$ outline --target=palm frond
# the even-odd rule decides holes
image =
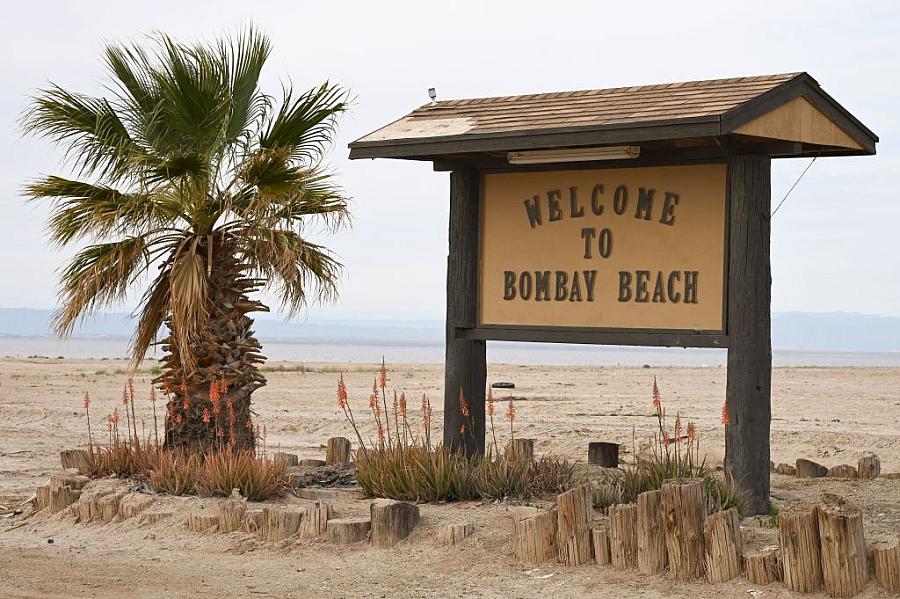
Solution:
[[[332,139],[334,132],[334,117],[347,109],[349,95],[339,86],[327,83],[309,90],[296,97],[290,88],[285,88],[283,101],[279,110],[269,122],[259,141],[260,148],[272,150],[287,149],[291,159],[311,163],[317,162]]]
[[[145,293],[141,301],[142,306],[136,330],[131,342],[130,351],[133,366],[139,366],[150,347],[156,339],[157,334],[168,316],[171,304],[170,297],[171,288],[170,284],[171,270],[165,267],[159,274]]]
[[[268,98],[257,89],[261,71],[271,52],[271,42],[257,30],[252,27],[242,34],[221,40],[218,45],[218,59],[224,67],[224,74],[230,88],[231,102],[231,112],[226,129],[226,139],[232,141],[249,134],[249,129],[263,117],[270,104]]]
[[[155,226],[165,224],[177,217],[165,203],[157,201],[158,196],[152,192],[124,193],[108,186],[98,185],[53,176],[49,176],[27,185],[25,192],[33,199],[54,198],[48,227],[52,241],[60,245],[66,245],[74,240],[90,237],[104,238],[114,235],[130,235],[146,233]]]
[[[182,361],[189,365],[193,365],[191,346],[191,342],[198,337],[198,332],[204,328],[208,320],[208,312],[207,307],[209,282],[206,261],[198,252],[198,244],[194,242],[176,256],[172,264],[169,280],[170,309],[172,316],[174,342],[178,347]]]
[[[138,275],[143,273],[149,265],[148,242],[142,237],[132,237],[117,241],[89,246],[75,255],[61,274],[60,310],[54,315],[52,327],[62,337],[68,336],[80,319],[96,310],[124,299],[128,289]]]
[[[291,316],[296,315],[312,299],[316,301],[331,301],[336,295],[342,265],[323,246],[306,241],[294,231],[273,229],[267,230],[248,228],[237,236],[237,243],[245,262],[251,269],[252,276],[269,281],[269,285],[280,296],[282,307]]]

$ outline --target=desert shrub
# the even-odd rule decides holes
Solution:
[[[540,496],[560,494],[573,488],[583,482],[583,477],[578,475],[576,468],[576,463],[553,456],[543,456],[529,464],[529,489],[532,495]]]
[[[483,459],[474,461],[474,472],[475,486],[479,495],[484,499],[495,500],[500,500],[508,498],[525,498],[531,495],[531,460],[513,455],[500,455],[495,458],[489,455]]]
[[[196,488],[198,494],[206,496],[229,496],[233,489],[238,489],[243,496],[251,500],[265,500],[278,494],[286,483],[284,463],[258,456],[251,451],[232,451],[228,449],[216,449],[208,452],[199,464]]]

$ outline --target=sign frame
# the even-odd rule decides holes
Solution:
[[[615,161],[599,164],[595,162],[583,163],[536,165],[521,167],[478,169],[478,207],[477,286],[474,292],[477,299],[475,323],[457,323],[456,334],[457,339],[518,341],[608,345],[708,348],[725,348],[729,346],[728,324],[730,244],[731,240],[731,214],[730,161],[724,158],[717,160],[681,161],[664,160],[658,161]],[[481,278],[484,260],[485,179],[488,174],[497,174],[589,170],[595,171],[678,166],[724,166],[724,182],[723,233],[722,328],[718,330],[667,329],[650,327],[640,328],[491,324],[481,323],[482,307]]]

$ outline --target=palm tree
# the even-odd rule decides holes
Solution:
[[[241,449],[255,446],[250,395],[267,382],[257,366],[265,361],[247,313],[269,309],[250,295],[265,286],[274,291],[291,317],[311,301],[333,299],[342,266],[327,249],[304,238],[312,224],[333,232],[347,220],[347,201],[322,164],[323,153],[333,138],[337,116],[347,108],[347,93],[329,82],[300,94],[284,83],[281,99],[260,92],[258,82],[272,45],[266,37],[252,28],[208,45],[184,45],[164,35],[155,35],[149,48],[133,45],[109,45],[103,54],[113,82],[104,98],[71,92],[52,84],[36,93],[22,118],[23,129],[63,146],[77,179],[46,175],[25,187],[30,199],[51,201],[49,234],[55,245],[64,246],[83,241],[87,243],[61,271],[60,308],[53,321],[54,331],[66,337],[86,315],[123,301],[130,290],[149,281],[135,315],[138,320],[130,351],[136,369],[152,345],[161,344],[163,371],[154,382],[167,392],[166,445],[225,444]],[[169,334],[157,338],[164,323]]]

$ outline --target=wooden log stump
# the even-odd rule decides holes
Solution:
[[[286,467],[293,467],[298,465],[299,461],[298,455],[284,452],[277,452],[273,454],[273,458],[275,462]]]
[[[49,485],[51,491],[56,491],[64,487],[68,487],[73,490],[81,490],[90,482],[90,478],[86,476],[74,474],[54,474],[50,476]]]
[[[844,499],[827,493],[823,498],[818,510],[818,520],[821,543],[821,563],[825,589],[833,597],[853,597],[863,590],[868,580],[868,563],[861,511],[854,505]]]
[[[188,516],[186,523],[186,527],[191,531],[197,533],[203,533],[210,532],[217,528],[219,524],[219,515],[218,510],[204,510],[202,511],[191,512]]]
[[[76,507],[76,522],[81,523],[86,523],[103,520],[99,505],[99,500],[113,491],[106,489],[87,489],[82,492]]]
[[[742,540],[740,529],[740,517],[735,507],[708,515],[704,522],[705,565],[707,580],[713,583],[726,582],[740,575],[741,571]]]
[[[875,578],[884,589],[890,592],[900,593],[900,539],[894,539],[893,541],[876,543],[872,549],[872,560]]]
[[[151,495],[143,493],[132,492],[127,494],[120,500],[117,510],[117,519],[124,520],[132,518],[138,515],[155,502],[155,498]]]
[[[589,485],[581,485],[557,496],[557,511],[558,515],[557,530],[557,543],[560,561],[566,565],[575,566],[589,563],[592,558],[592,546],[591,531],[593,524],[593,512],[592,493]]]
[[[592,531],[594,554],[597,565],[609,565],[611,562],[611,557],[609,537],[609,528],[606,524],[595,526]]]
[[[780,463],[775,467],[775,472],[782,475],[792,476],[796,476],[797,473],[796,466],[789,464],[784,463]]]
[[[859,479],[873,479],[878,477],[881,471],[880,458],[873,453],[868,453],[859,458],[857,468]]]
[[[609,530],[610,562],[616,570],[632,569],[637,567],[637,517],[638,509],[635,504],[619,504],[610,507],[608,511],[609,515]]]
[[[145,511],[140,516],[139,525],[144,526],[151,526],[169,518],[172,516],[172,512],[164,511]]]
[[[811,503],[799,501],[788,503],[782,506],[779,513],[779,533],[783,570],[783,579],[786,586],[791,590],[803,593],[810,593],[822,587],[823,581],[820,557],[821,547],[818,520],[818,507]]]
[[[639,493],[637,500],[637,521],[636,525],[637,537],[637,567],[640,573],[648,575],[656,574],[665,570],[667,565],[667,553],[665,537],[665,527],[663,515],[661,490]]]
[[[750,552],[744,554],[745,573],[748,580],[753,583],[759,585],[766,585],[782,580],[781,563],[778,557],[778,550],[774,547],[770,547],[758,551]]]
[[[344,437],[334,437],[327,440],[326,458],[325,461],[327,465],[338,465],[349,464],[351,461],[351,444],[350,440]]]
[[[76,468],[82,474],[87,474],[90,470],[90,464],[89,455],[86,450],[78,449],[64,450],[60,452],[60,461],[63,469]]]
[[[438,530],[437,537],[437,543],[444,545],[455,545],[471,535],[474,530],[474,525],[466,523],[464,524],[450,524],[445,526]]]
[[[120,501],[127,493],[127,491],[117,491],[103,496],[98,499],[97,504],[99,515],[99,520],[105,523],[109,523],[114,521],[118,514]]]
[[[347,518],[345,519],[336,519],[328,520],[326,528],[328,540],[336,544],[344,545],[367,541],[371,527],[371,520],[364,518]]]
[[[247,501],[236,488],[227,500],[219,504],[219,518],[218,527],[220,532],[228,533],[242,530],[243,527]]]
[[[829,470],[824,466],[813,461],[801,458],[796,460],[796,474],[798,478],[818,478],[825,477]]]
[[[371,540],[373,545],[381,547],[390,547],[407,537],[418,524],[420,519],[419,508],[415,504],[387,499],[376,499],[370,505],[371,533]]]
[[[616,443],[606,442],[589,442],[588,449],[588,463],[606,468],[616,468],[619,464],[619,455],[620,445]]]
[[[258,532],[262,521],[263,510],[259,509],[255,509],[251,510],[249,509],[245,512],[241,530],[244,532],[254,533]]]
[[[327,523],[333,511],[330,504],[326,502],[316,502],[308,508],[301,524],[300,534],[301,538],[316,538],[326,533],[327,527]]]
[[[314,459],[302,459],[298,461],[298,465],[302,467],[313,468],[320,467],[326,465],[326,463],[324,460]]]
[[[857,468],[853,466],[844,464],[832,467],[828,471],[827,476],[832,478],[855,479],[857,478]]]
[[[48,484],[38,488],[36,492],[37,506],[37,510],[47,510],[49,513],[54,514],[68,507],[78,501],[81,491],[70,487],[66,485],[58,485]]]
[[[557,537],[558,516],[556,507],[546,511],[537,513],[529,516],[513,519],[513,555],[517,560],[530,563],[537,564],[556,558],[558,554]]]
[[[512,458],[524,459],[525,460],[530,461],[534,459],[534,439],[514,438],[508,444],[506,449],[507,455]]]
[[[281,542],[295,535],[299,530],[306,512],[305,508],[298,506],[282,506],[278,507],[267,507],[263,509],[257,534],[260,540],[268,542]]]
[[[663,512],[666,532],[666,543],[671,575],[676,580],[689,580],[702,577],[704,573],[705,556],[703,526],[706,514],[707,495],[705,482],[701,480],[690,479],[666,481],[661,488]]]

